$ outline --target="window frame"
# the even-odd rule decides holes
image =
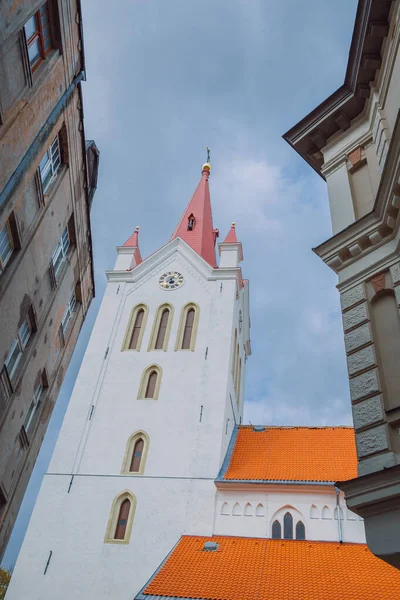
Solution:
[[[9,351],[5,360],[4,365],[7,371],[7,374],[11,383],[14,376],[16,372],[21,359],[27,346],[28,346],[29,342],[32,337],[34,329],[34,325],[32,322],[32,317],[30,316],[28,312],[21,325],[18,330],[18,332],[11,345]],[[11,358],[14,353],[18,348],[18,354],[11,369],[10,370],[9,366],[11,362]],[[26,338],[22,336],[21,330],[25,323],[28,332],[28,336]]]
[[[156,364],[152,364],[143,371],[137,397],[138,400],[158,400],[160,388],[162,377],[162,370],[160,366]],[[148,384],[149,377],[154,371],[157,373],[157,377],[154,394],[152,398],[146,397],[146,393]]]
[[[198,331],[198,327],[200,314],[200,308],[198,304],[194,302],[189,302],[183,306],[181,310],[179,323],[175,346],[175,351],[183,351],[187,352],[189,351],[193,352],[195,349]],[[193,321],[191,339],[189,348],[182,348],[184,338],[186,322],[188,313],[192,308],[194,311],[194,319]]]
[[[38,385],[34,389],[33,393],[33,397],[27,412],[25,416],[23,426],[26,432],[28,432],[34,416],[41,403],[41,398],[44,392],[45,387],[42,378]]]
[[[59,133],[57,133],[45,152],[42,157],[39,164],[38,169],[39,178],[41,183],[42,191],[42,196],[48,195],[47,193],[52,184],[61,170],[62,162],[61,146],[60,143]],[[42,166],[42,162],[46,158],[43,168]],[[49,173],[50,173],[50,177],[47,179]]]
[[[8,242],[6,247],[9,247],[9,252],[4,259],[0,252],[0,274],[4,273],[5,268],[10,261],[13,255],[15,250],[15,246],[13,238],[12,231],[10,225],[8,218],[4,225],[0,230],[0,237],[5,229],[6,234],[6,238]]]
[[[67,225],[58,241],[55,249],[52,254],[51,261],[51,266],[54,279],[56,283],[59,281],[59,275],[67,259],[69,250],[71,246],[71,242],[68,227]],[[61,256],[61,260],[57,262],[60,256]]]
[[[172,324],[174,312],[173,306],[169,303],[163,303],[157,308],[148,347],[148,351],[167,351]],[[165,309],[169,309],[169,313],[168,321],[166,327],[163,343],[161,348],[156,349],[156,344],[158,336],[162,316]]]
[[[146,432],[142,430],[138,430],[131,435],[128,439],[126,446],[121,470],[121,474],[125,475],[134,476],[142,475],[144,472],[148,453],[149,445],[149,438]],[[139,439],[142,439],[144,443],[139,469],[138,471],[131,471],[130,469],[132,461],[133,453],[136,444]]]
[[[130,490],[126,489],[114,498],[112,504],[105,534],[104,543],[128,545],[130,541],[132,529],[137,503],[136,497]],[[115,538],[116,528],[119,517],[121,506],[126,499],[129,499],[131,504],[127,520],[124,539],[119,539]]]
[[[149,310],[147,304],[141,303],[132,308],[130,314],[126,331],[121,349],[121,351],[125,351],[129,350],[134,351],[140,351],[142,343],[147,322],[148,314]],[[137,315],[141,309],[144,310],[144,314],[141,326],[141,329],[137,343],[136,348],[131,348],[130,345],[136,321]]]
[[[53,33],[48,2],[46,0],[39,8],[23,25],[23,29],[29,67],[32,74],[36,73],[35,72],[46,58],[53,48]],[[29,53],[29,49],[36,43],[37,43],[39,50],[38,58],[32,63]],[[26,29],[28,24],[32,19],[35,21],[35,29],[29,37]],[[44,34],[44,30],[47,26],[50,34],[45,37]],[[45,42],[49,39],[50,41],[50,45],[47,49]],[[43,24],[43,19],[46,14],[47,16],[47,23]]]
[[[68,336],[70,329],[71,322],[73,321],[76,310],[77,303],[75,293],[75,289],[71,295],[64,313],[60,323],[60,327],[64,341],[64,344]]]

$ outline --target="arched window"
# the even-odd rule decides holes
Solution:
[[[161,380],[161,376],[162,372],[160,366],[153,364],[146,369],[143,373],[139,390],[138,395],[138,399],[152,399],[157,400],[159,392]]]
[[[300,521],[296,523],[296,539],[299,540],[305,540],[305,528],[304,524]]]
[[[253,509],[251,503],[246,503],[244,511],[244,515],[247,516],[253,516]]]
[[[145,398],[154,398],[155,391],[156,387],[157,379],[158,376],[156,371],[154,370],[149,374],[145,393]]]
[[[188,218],[188,228],[187,226],[188,231],[190,231],[194,229],[195,223],[195,218],[193,214],[191,214]]]
[[[172,320],[173,310],[171,304],[164,304],[158,307],[153,325],[152,333],[150,339],[148,350],[167,350],[169,336]]]
[[[140,437],[136,442],[134,446],[132,456],[130,468],[130,472],[139,472],[144,448],[144,440]]]
[[[127,443],[122,467],[121,474],[143,474],[149,445],[149,439],[146,433],[142,431],[138,431],[131,435]]]
[[[237,407],[239,408],[240,401],[241,383],[242,364],[242,360],[240,358],[239,361],[239,366],[238,375],[237,380],[238,378],[237,389],[237,393],[236,397]]]
[[[121,504],[115,531],[114,538],[117,540],[124,540],[126,535],[126,531],[131,504],[130,500],[127,497]]]
[[[141,308],[137,313],[133,328],[133,329],[129,346],[130,349],[137,349],[138,343],[143,322],[144,316],[144,310]]]
[[[222,504],[221,511],[221,515],[229,515],[229,510],[227,501]]]
[[[126,490],[114,499],[111,509],[105,537],[105,543],[114,543],[125,544],[129,543],[136,505],[136,497],[128,490]]]
[[[281,525],[279,521],[277,520],[275,520],[272,526],[272,539],[281,539]]]
[[[144,304],[139,304],[132,309],[121,350],[140,350],[148,313],[148,307]]]
[[[167,328],[170,312],[168,308],[165,308],[162,312],[160,322],[156,339],[155,349],[163,349]]]
[[[182,345],[182,349],[190,349],[194,321],[195,311],[193,308],[190,308],[186,315],[186,320],[184,328],[183,338]]]
[[[375,295],[370,304],[371,316],[371,322],[374,334],[375,346],[377,353],[378,363],[382,379],[384,393],[383,398],[385,409],[388,410],[399,408],[400,404],[400,371],[398,367],[400,359],[400,323],[399,314],[396,301],[393,290],[385,289]]]
[[[197,332],[200,308],[197,304],[191,302],[183,307],[181,312],[178,331],[175,346],[175,350],[189,350],[194,351],[195,347]]]
[[[256,508],[256,516],[259,517],[264,517],[265,515],[264,507],[263,504],[259,503]]]
[[[311,519],[315,519],[319,518],[318,511],[317,507],[314,505],[312,505],[310,509],[310,517]]]
[[[335,507],[334,512],[334,519],[337,520],[338,520],[338,507]],[[341,507],[339,507],[339,509],[340,519],[343,520],[344,518],[343,511]]]
[[[293,519],[292,515],[288,512],[284,514],[284,539],[293,539]]]

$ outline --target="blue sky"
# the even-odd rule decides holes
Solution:
[[[96,294],[68,371],[3,563],[11,567],[15,562],[44,473],[47,467],[105,287],[105,269],[113,267],[116,245],[122,244],[139,224],[141,253],[144,258],[167,241],[199,180],[207,144],[212,147],[210,184],[214,221],[223,238],[234,220],[244,251],[243,273],[250,281],[252,356],[247,363],[245,422],[302,425],[351,424],[350,406],[336,276],[310,250],[331,235],[326,185],[280,136],[343,83],[357,2],[353,0],[322,2],[318,0],[168,0],[82,0],[83,8],[87,80],[84,86],[86,138],[95,140],[101,152],[98,188],[92,211],[96,285]]]

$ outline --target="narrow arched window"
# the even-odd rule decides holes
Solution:
[[[253,516],[253,509],[251,503],[246,503],[244,511],[244,515],[247,516]]]
[[[125,540],[126,536],[126,532],[129,515],[131,504],[130,500],[127,497],[122,503],[120,507],[119,513],[114,536],[114,539],[119,540]]]
[[[284,515],[284,539],[293,539],[293,519],[292,515],[288,512]]]
[[[194,322],[195,312],[194,308],[190,308],[187,312],[183,335],[182,345],[182,349],[190,349],[191,345],[192,335]]]
[[[143,324],[144,314],[144,309],[139,309],[136,316],[129,345],[129,349],[137,349],[140,336],[141,329]]]
[[[263,504],[259,503],[256,508],[256,516],[260,517],[264,517],[265,515],[265,513]]]
[[[155,398],[155,393],[157,381],[158,373],[154,370],[149,374],[145,393],[145,398]]]
[[[296,539],[299,540],[305,540],[305,528],[304,524],[300,521],[296,523]]]
[[[234,338],[233,356],[232,361],[232,370],[231,368],[234,384],[235,386],[236,376],[236,366],[237,346],[237,329],[235,329]]]
[[[272,539],[281,539],[281,525],[279,521],[277,520],[275,520],[272,526]]]
[[[159,326],[156,339],[155,349],[163,349],[168,323],[170,312],[168,308],[164,308],[162,312]]]
[[[139,472],[141,464],[144,447],[144,441],[142,438],[138,438],[134,445],[130,467],[130,472]]]
[[[242,361],[240,358],[239,363],[238,377],[237,390],[237,397],[236,399],[238,409],[239,407],[240,401],[241,383],[242,362]]]
[[[227,501],[222,504],[221,511],[221,515],[229,515],[229,509]]]
[[[188,228],[187,226],[188,231],[190,231],[194,229],[195,223],[195,218],[193,214],[191,214],[188,219]]]

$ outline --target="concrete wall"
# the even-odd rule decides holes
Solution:
[[[22,1],[2,4],[0,11],[0,73],[2,80],[0,95],[0,185],[0,229],[7,222],[14,221],[17,243],[13,254],[0,276],[0,371],[29,307],[34,314],[36,328],[11,381],[12,393],[11,398],[0,390],[0,557],[4,551],[52,412],[53,407],[81,327],[93,295],[93,285],[86,186],[86,161],[80,92],[75,85],[57,117],[49,119],[53,110],[71,84],[82,65],[78,4],[75,0],[49,3],[53,28],[53,49],[33,74],[27,61],[23,25],[42,3]],[[57,134],[59,135],[63,165],[44,196],[38,172],[39,162]],[[56,288],[52,287],[49,272],[51,257],[65,227],[74,223],[74,238]],[[58,332],[66,306],[79,281],[81,296],[64,348],[60,346]],[[40,374],[44,368],[48,385],[27,432],[23,426]]]

